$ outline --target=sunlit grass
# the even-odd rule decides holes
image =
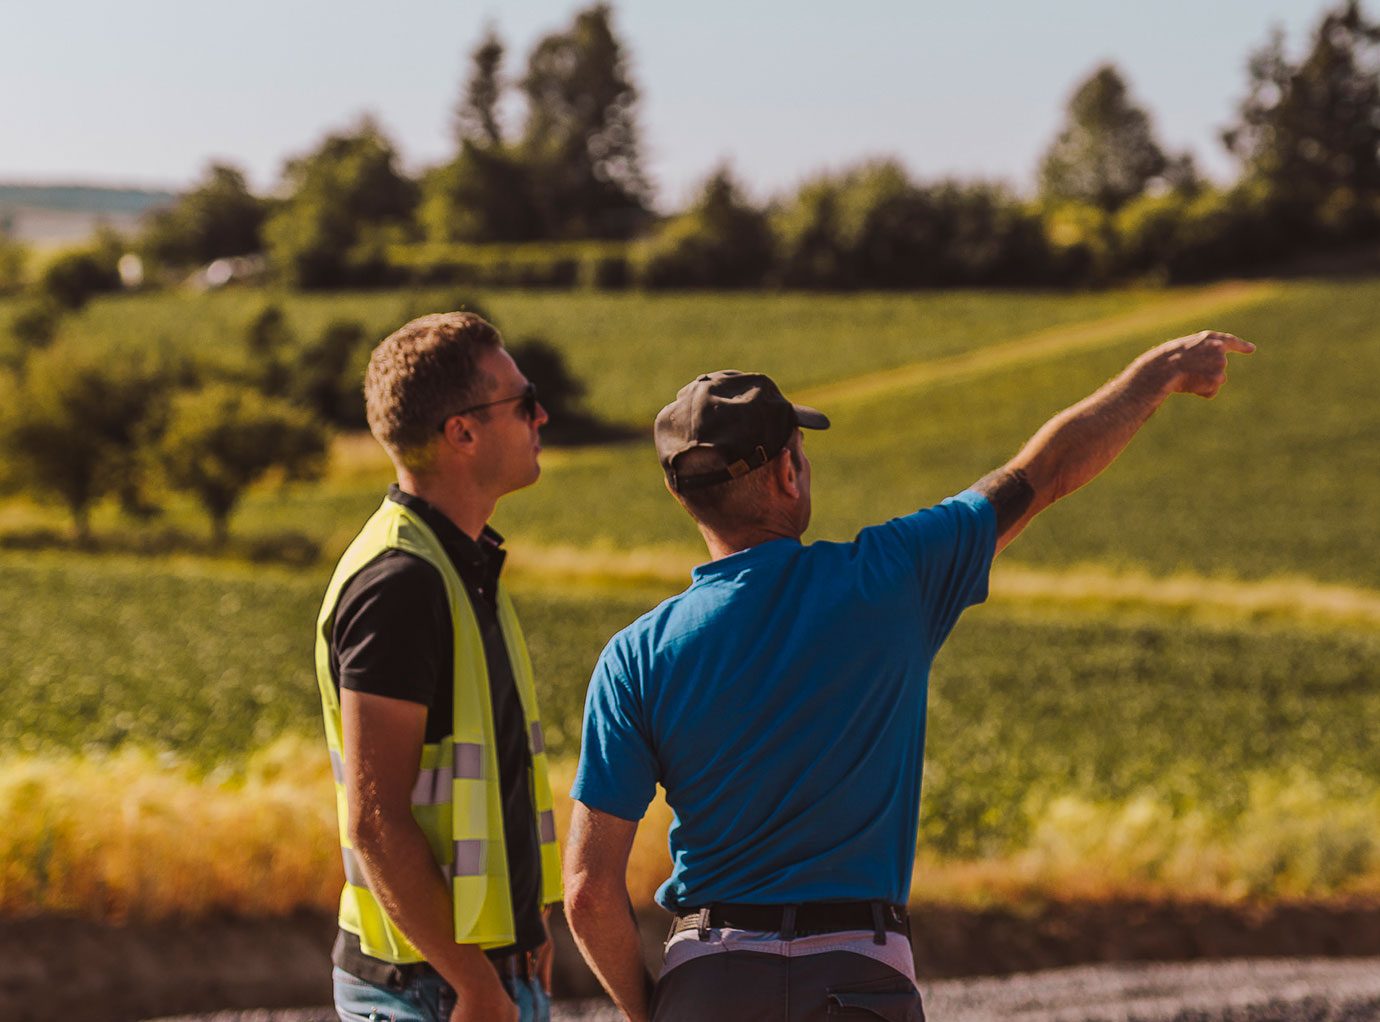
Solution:
[[[57,913],[100,919],[156,919],[213,914],[279,915],[303,906],[326,907],[338,897],[341,874],[329,766],[321,745],[301,738],[281,739],[248,757],[232,771],[206,773],[181,761],[131,747],[112,753],[6,757],[0,764],[0,916],[22,916]]]
[[[1127,290],[1072,294],[1046,291],[954,290],[904,294],[665,293],[435,289],[305,294],[243,288],[204,295],[182,292],[99,298],[63,327],[66,334],[126,349],[157,346],[215,359],[239,349],[248,323],[266,303],[279,304],[297,335],[311,339],[334,319],[358,320],[369,337],[381,339],[411,316],[452,308],[460,297],[479,302],[511,340],[537,334],[557,346],[588,389],[588,404],[598,415],[643,427],[676,389],[698,373],[725,367],[773,372],[787,387],[805,387],[860,373],[956,353],[1061,324],[1105,317],[1203,289]]]
[[[917,899],[968,904],[1009,904],[1033,901],[1125,898],[1225,902],[1373,897],[1380,894],[1380,785],[1354,777],[1323,779],[1298,770],[1250,775],[1247,801],[1239,813],[1223,816],[1152,787],[1123,800],[1094,801],[1078,795],[1051,793],[1027,799],[1030,843],[1003,855],[968,862],[921,851],[913,877]]]
[[[244,916],[276,916],[303,909],[333,912],[342,879],[330,771],[320,740],[287,736],[235,765],[205,770],[177,758],[129,747],[113,754],[24,756],[0,758],[0,918],[58,914],[101,920],[155,920],[227,913]],[[1322,778],[1299,770],[1253,774],[1242,811],[1224,816],[1151,788],[1119,800],[1097,801],[1055,790],[1028,798],[1020,808],[1030,840],[1001,854],[977,859],[922,850],[915,869],[913,900],[982,906],[1065,900],[1137,898],[1235,903],[1290,899],[1332,900],[1380,895],[1380,784],[1355,777]],[[665,840],[671,812],[658,797],[640,825],[626,877],[635,905],[646,908],[671,868]],[[572,759],[553,764],[558,833],[568,833]]]

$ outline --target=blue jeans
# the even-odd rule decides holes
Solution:
[[[333,972],[335,1006],[342,1022],[447,1022],[456,1002],[455,992],[437,973],[427,970],[397,990],[371,984],[337,968]],[[536,978],[524,979],[504,976],[500,979],[518,1006],[520,1022],[550,1022],[549,997]]]

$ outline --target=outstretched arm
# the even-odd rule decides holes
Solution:
[[[1109,466],[1159,406],[1173,393],[1190,393],[1211,399],[1225,382],[1228,352],[1251,353],[1255,346],[1227,333],[1207,331],[1166,342],[1142,354],[1117,376],[1092,395],[1049,420],[1008,464],[978,481],[973,488],[989,498],[997,512],[997,553],[1019,534],[1035,515],[1085,484]]]
[[[567,921],[581,953],[625,1017],[632,1022],[645,1022],[649,1019],[652,982],[642,958],[641,944],[626,885],[626,871],[637,823],[596,810],[574,800],[565,857],[564,881]]]

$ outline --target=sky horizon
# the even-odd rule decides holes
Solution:
[[[1281,27],[1291,56],[1299,56],[1323,11],[1335,5],[1317,0],[1165,0],[1153,10],[1074,0],[1041,7],[1002,0],[983,6],[864,0],[845,11],[796,7],[788,16],[761,0],[703,0],[693,11],[656,5],[614,4],[614,27],[625,45],[637,88],[644,163],[661,209],[678,209],[714,168],[726,161],[756,200],[788,192],[806,178],[875,158],[896,157],[921,181],[953,176],[998,181],[1029,193],[1040,154],[1057,132],[1068,96],[1079,81],[1104,60],[1119,65],[1167,151],[1190,151],[1208,176],[1226,180],[1236,168],[1216,139],[1247,90],[1247,57]],[[452,154],[451,118],[472,49],[490,23],[508,46],[506,71],[515,77],[540,36],[566,26],[582,4],[535,0],[464,2],[398,0],[386,16],[362,0],[302,0],[284,7],[261,0],[244,0],[229,14],[164,0],[127,0],[121,6],[78,0],[60,7],[30,7],[12,18],[22,42],[0,67],[0,93],[9,97],[0,152],[0,182],[104,185],[179,190],[193,183],[212,160],[241,166],[256,191],[271,192],[286,160],[368,113],[378,119],[412,174]]]

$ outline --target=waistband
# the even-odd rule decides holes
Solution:
[[[359,947],[358,938],[340,929],[332,950],[332,964],[363,981],[392,990],[400,990],[422,977],[433,977],[445,982],[438,972],[428,962],[406,963],[390,963],[364,953]],[[529,952],[515,949],[510,951],[488,952],[487,957],[500,976],[522,979],[529,979],[536,975]]]
[[[680,911],[673,920],[668,940],[685,931],[697,929],[700,940],[705,940],[713,927],[777,933],[784,942],[803,936],[849,931],[872,931],[874,943],[885,944],[888,931],[910,937],[909,918],[905,907],[882,901],[841,901],[837,902],[810,902],[792,905],[761,905],[721,903]]]

